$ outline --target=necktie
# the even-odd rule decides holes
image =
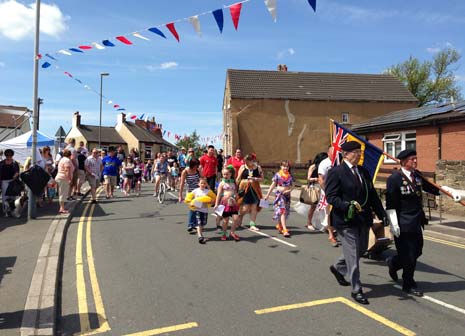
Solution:
[[[361,187],[361,181],[358,173],[357,170],[356,166],[352,166],[352,170],[356,180],[357,184],[357,186]]]

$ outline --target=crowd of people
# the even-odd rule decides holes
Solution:
[[[224,156],[222,150],[217,150],[210,144],[198,159],[193,148],[181,148],[177,154],[171,151],[156,154],[153,160],[142,161],[137,150],[133,149],[127,156],[122,147],[105,150],[93,148],[90,153],[81,141],[77,147],[74,139],[70,139],[64,149],[53,158],[49,147],[41,148],[41,165],[51,178],[44,191],[42,199],[51,201],[58,191],[59,214],[67,214],[65,202],[82,195],[82,184],[87,181],[91,190],[91,203],[97,203],[96,189],[103,182],[106,200],[113,198],[116,187],[126,196],[133,194],[140,196],[142,182],[154,183],[154,196],[157,196],[161,179],[165,179],[169,190],[178,191],[178,201],[188,203],[187,232],[197,235],[200,245],[208,241],[203,229],[208,221],[209,206],[213,208],[216,218],[216,227],[222,241],[230,240],[239,241],[238,228],[245,227],[258,232],[257,217],[261,209],[268,206],[269,197],[274,193],[272,218],[276,223],[277,232],[288,239],[291,235],[287,222],[290,214],[291,195],[295,182],[289,161],[281,161],[279,171],[274,174],[268,192],[263,196],[261,184],[264,180],[264,173],[254,153],[243,156],[241,150],[237,149],[233,156]],[[308,185],[316,185],[320,191],[318,202],[311,203],[305,227],[312,232],[316,230],[314,220],[316,210],[324,212],[324,220],[329,242],[335,247],[342,246],[340,257],[330,267],[330,271],[341,286],[350,286],[353,299],[362,304],[369,303],[362,289],[360,278],[359,259],[367,249],[369,228],[373,225],[373,213],[386,226],[392,224],[374,187],[369,172],[359,164],[361,153],[361,144],[352,140],[341,145],[342,153],[342,163],[334,167],[332,160],[333,148],[329,147],[327,152],[318,153],[312,161],[307,174]],[[398,280],[397,270],[403,270],[403,290],[407,293],[418,296],[423,295],[414,279],[416,261],[422,253],[423,241],[422,230],[425,220],[421,197],[422,190],[438,195],[438,189],[428,183],[417,169],[417,159],[415,150],[407,149],[397,154],[402,168],[393,173],[387,182],[386,209],[397,213],[395,243],[398,254],[388,259],[389,274],[394,281]],[[8,199],[7,190],[11,182],[18,178],[21,166],[14,159],[14,150],[8,149],[1,153],[5,157],[0,163],[0,176],[2,195],[3,213],[8,216]],[[24,164],[24,169],[28,169],[32,163],[29,158]],[[250,218],[247,226],[243,223],[246,216]]]

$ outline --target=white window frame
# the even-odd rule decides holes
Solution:
[[[382,139],[383,143],[383,148],[386,153],[390,154],[395,157],[399,153],[395,151],[396,143],[400,142],[401,146],[400,151],[405,150],[406,148],[406,142],[415,140],[415,148],[416,146],[416,130],[407,130],[409,131],[404,131],[392,133],[386,133]],[[386,156],[384,157],[384,163],[396,163],[396,161]],[[394,153],[388,153],[387,146],[389,144],[391,144],[394,150]],[[415,133],[415,137],[411,138],[407,138],[407,135],[410,135]]]
[[[344,124],[349,124],[350,122],[350,116],[349,112],[342,112],[341,117],[341,123]],[[347,120],[344,120],[345,119]]]

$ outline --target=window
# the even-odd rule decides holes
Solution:
[[[350,123],[349,114],[348,112],[342,112],[342,124],[346,124]]]
[[[152,146],[146,144],[145,147],[144,156],[145,160],[152,159]]]
[[[388,154],[394,157],[401,151],[405,149],[416,149],[416,131],[406,131],[404,132],[385,134],[382,140],[384,145],[384,151]],[[385,156],[385,163],[394,163],[395,161]]]

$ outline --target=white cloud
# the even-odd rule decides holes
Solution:
[[[293,48],[289,48],[284,50],[279,51],[277,55],[277,59],[282,59],[286,56],[293,56],[295,53],[295,49]]]
[[[448,48],[456,49],[456,48],[451,42],[447,41],[445,43],[441,44],[436,44],[436,46],[426,48],[426,51],[429,53],[433,53],[431,54],[437,53],[442,50]]]
[[[12,40],[20,40],[28,37],[33,36],[35,23],[35,4],[31,4],[27,6],[14,0],[9,0],[0,2],[0,34]],[[59,6],[53,4],[51,5],[42,3],[41,8],[40,30],[43,33],[50,36],[57,37],[67,29],[66,21],[69,21],[69,16],[65,16],[58,7]]]
[[[159,65],[150,65],[146,66],[146,69],[152,72],[159,70],[163,70],[174,69],[178,67],[180,65],[176,62],[170,61],[171,62],[166,62],[162,63]]]
[[[438,47],[429,47],[426,49],[428,53],[436,53],[440,51],[442,49]]]

